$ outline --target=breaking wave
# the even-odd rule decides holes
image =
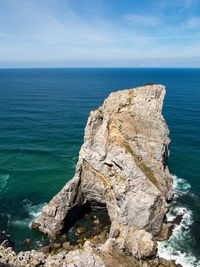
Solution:
[[[173,184],[174,198],[176,198],[181,195],[187,194],[190,191],[191,187],[189,183],[185,180],[181,178],[179,178],[175,175],[172,175],[173,180]]]
[[[28,213],[28,217],[20,220],[16,220],[12,221],[12,224],[17,226],[20,227],[27,227],[31,228],[31,224],[34,219],[38,216],[39,216],[42,210],[42,208],[48,203],[41,203],[37,205],[32,205],[31,202],[25,199],[24,202],[24,207],[27,213]]]
[[[189,267],[200,266],[200,262],[197,262],[197,260],[194,256],[189,250],[185,251],[182,250],[182,244],[186,244],[189,239],[191,238],[190,233],[190,227],[193,222],[193,216],[192,211],[185,207],[180,207],[176,201],[173,201],[170,207],[169,206],[169,211],[167,215],[167,221],[173,221],[177,215],[182,215],[182,219],[180,224],[175,226],[171,237],[167,240],[162,242],[158,242],[158,256],[170,260],[175,260],[177,264],[180,264],[185,267]],[[173,183],[174,199],[178,198],[181,195],[187,194],[191,187],[189,183],[185,180],[176,176],[177,175],[172,175],[173,179]]]

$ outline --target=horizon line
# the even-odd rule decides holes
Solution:
[[[126,67],[120,66],[118,67],[0,67],[0,70],[9,70],[14,69],[12,70],[18,69],[22,69],[20,70],[27,69],[200,69],[200,67],[166,67],[162,66],[156,67],[149,67],[151,66],[145,67]]]

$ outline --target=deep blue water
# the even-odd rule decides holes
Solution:
[[[119,69],[0,69],[0,229],[8,232],[16,243],[17,249],[24,249],[23,241],[26,237],[37,241],[45,238],[36,231],[31,230],[28,225],[44,204],[48,202],[63,186],[66,182],[72,178],[77,160],[80,147],[83,142],[84,130],[90,110],[98,108],[110,92],[122,89],[132,88],[147,83],[160,83],[166,86],[166,94],[163,111],[164,116],[170,129],[171,151],[169,162],[170,171],[175,177],[178,192],[172,208],[176,210],[182,207],[189,217],[188,221],[189,229],[181,232],[183,239],[180,243],[180,238],[171,241],[170,245],[173,249],[173,253],[180,251],[185,252],[184,257],[189,258],[193,257],[200,259],[200,177],[199,173],[200,167],[200,69]]]

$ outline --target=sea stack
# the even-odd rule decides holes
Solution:
[[[81,148],[74,178],[68,182],[60,192],[44,207],[40,216],[35,219],[32,226],[47,234],[52,238],[58,237],[65,228],[71,212],[78,207],[88,206],[93,210],[107,210],[111,221],[111,225],[108,239],[101,249],[109,248],[113,244],[121,251],[128,255],[132,255],[138,258],[143,259],[156,255],[157,244],[155,240],[161,231],[168,208],[167,202],[172,198],[172,181],[167,164],[169,153],[169,130],[161,113],[165,94],[165,87],[161,85],[154,85],[150,84],[127,90],[123,90],[112,93],[97,110],[91,111],[85,130],[84,143]]]

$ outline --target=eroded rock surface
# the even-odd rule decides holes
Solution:
[[[115,266],[120,267],[153,267],[181,267],[181,265],[177,264],[173,261],[167,261],[163,259],[156,257],[156,258],[143,261],[136,258],[132,256],[122,254],[118,249],[115,244],[115,240],[109,239],[104,245],[100,246],[96,246],[88,241],[86,241],[84,247],[81,249],[76,249],[72,251],[68,252],[64,249],[60,252],[53,255],[46,253],[41,252],[34,250],[23,252],[17,254],[10,248],[5,248],[0,245],[0,266],[13,267],[50,267],[54,266],[61,267],[84,267],[88,266],[93,267],[111,267]]]
[[[66,217],[73,208],[89,203],[93,210],[107,209],[111,222],[109,238],[114,238],[120,250],[141,258],[147,258],[156,254],[156,242],[153,238],[161,232],[164,217],[167,211],[167,202],[172,196],[172,180],[167,165],[170,139],[168,138],[169,130],[161,113],[165,91],[164,85],[147,85],[132,89],[119,91],[111,94],[100,108],[91,112],[85,130],[84,143],[81,148],[74,178],[66,184],[62,190],[44,207],[41,214],[33,223],[34,227],[54,238],[60,235],[65,224]]]

